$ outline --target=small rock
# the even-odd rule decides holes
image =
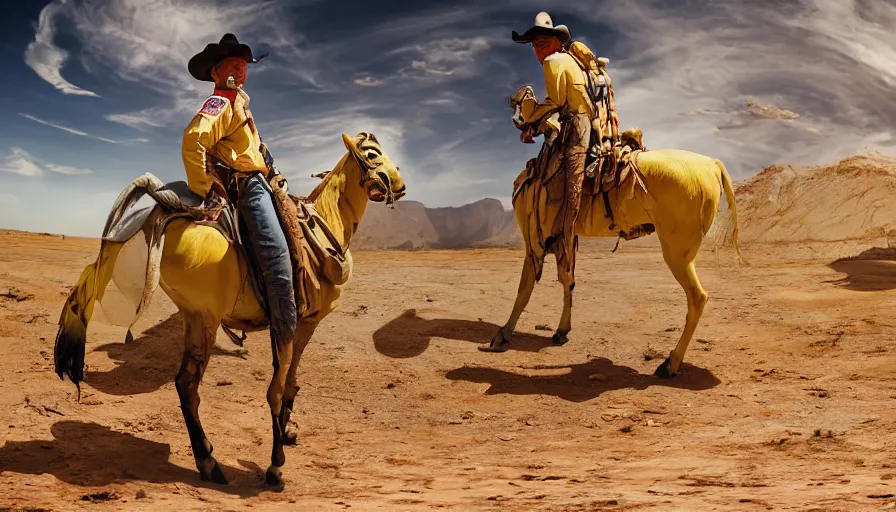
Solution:
[[[516,437],[511,435],[499,435],[496,437],[500,440],[507,442],[512,441],[516,439]]]
[[[892,480],[894,477],[894,475],[892,474],[885,474],[881,476],[881,480]]]
[[[647,421],[647,426],[650,427],[659,427],[660,425],[660,424],[651,419]]]
[[[550,326],[542,324],[539,324],[535,326],[535,330],[538,331],[545,331],[549,332],[553,330]]]
[[[116,500],[120,497],[113,491],[103,491],[101,492],[84,495],[81,498],[82,501],[107,501]]]
[[[653,348],[648,348],[643,354],[645,361],[650,361],[656,359],[663,359],[665,358],[664,354]]]
[[[627,425],[620,428],[620,432],[627,433],[629,433],[633,431],[633,426],[631,425]]]
[[[524,423],[528,426],[536,426],[539,424],[534,420],[530,419],[526,419]]]
[[[390,382],[386,385],[386,389],[393,389],[395,386],[395,384]]]
[[[221,380],[216,383],[216,386],[229,386],[233,384],[231,381],[227,380]]]
[[[147,496],[146,492],[142,489],[141,489],[137,491],[136,495],[136,499],[143,499],[147,497]]]
[[[611,379],[609,377],[603,374],[599,373],[596,373],[589,376],[589,379],[592,380],[603,383],[607,382]]]

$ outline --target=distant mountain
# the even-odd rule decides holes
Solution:
[[[506,210],[498,199],[484,199],[473,203],[458,207],[428,208],[419,202],[402,200],[395,203],[393,210],[380,203],[371,203],[352,242],[352,247],[358,249],[453,249],[477,247],[519,247],[523,243],[512,212]]]

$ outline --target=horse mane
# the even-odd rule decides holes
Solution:
[[[312,177],[321,177],[322,181],[311,191],[307,197],[307,201],[312,203],[316,202],[329,191],[333,190],[335,188],[330,186],[334,180],[334,176],[342,173],[334,173],[333,170],[327,171]]]
[[[305,201],[316,204],[320,201],[325,202],[340,193],[342,183],[338,179],[344,175],[344,171],[352,156],[350,152],[347,152],[332,169],[312,176],[322,178],[322,180],[311,192],[307,197]],[[379,146],[380,144],[376,137],[370,132],[360,132],[354,138],[354,142],[359,145],[368,140],[373,142]]]

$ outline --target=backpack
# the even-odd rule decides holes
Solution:
[[[567,52],[576,62],[584,73],[586,80],[586,89],[595,111],[599,119],[594,128],[601,136],[601,142],[605,139],[610,139],[613,145],[619,138],[618,118],[615,105],[615,97],[610,78],[605,69],[610,60],[606,58],[599,58],[583,43],[579,41],[571,41],[567,48]]]

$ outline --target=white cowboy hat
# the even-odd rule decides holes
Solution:
[[[539,36],[557,37],[563,44],[570,40],[570,33],[568,29],[565,25],[560,25],[554,26],[550,15],[546,12],[541,12],[536,16],[534,26],[521,35],[514,31],[512,33],[512,39],[518,43],[529,43]]]

